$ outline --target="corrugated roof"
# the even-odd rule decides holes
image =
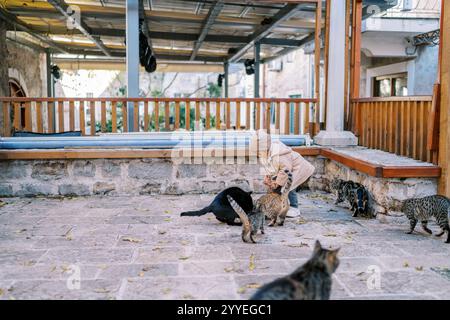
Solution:
[[[145,15],[148,22],[149,30],[153,33],[158,33],[158,37],[152,38],[152,43],[156,54],[190,56],[209,11],[216,1],[210,0],[197,1],[193,0],[144,0]],[[206,57],[212,57],[217,61],[221,60],[225,61],[229,56],[230,50],[241,47],[250,36],[261,27],[264,20],[267,24],[286,4],[255,1],[245,1],[225,0],[223,8],[207,33],[208,36],[224,37],[228,36],[239,37],[246,40],[241,42],[225,39],[221,42],[206,40],[200,47],[197,59],[202,61]],[[82,54],[102,54],[97,45],[75,29],[67,27],[66,18],[48,2],[43,0],[5,0],[5,8],[7,13],[18,19],[19,23],[24,24],[34,32],[55,42],[72,52]],[[65,0],[66,3],[79,9],[81,18],[94,37],[98,38],[114,55],[122,56],[125,48],[124,40],[125,26],[125,10],[126,0]],[[315,22],[315,4],[305,4],[268,34],[268,38],[300,40],[314,32]],[[262,45],[262,55],[267,58],[275,55],[287,46]],[[38,41],[33,41],[47,48],[48,44]],[[251,57],[253,53],[249,52],[247,57]],[[22,32],[18,32],[19,38]]]

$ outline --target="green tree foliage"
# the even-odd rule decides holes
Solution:
[[[217,98],[221,97],[222,93],[222,88],[220,87],[216,84],[210,82],[209,84],[208,82],[207,90],[208,96],[211,98]]]

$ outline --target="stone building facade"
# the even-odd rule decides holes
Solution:
[[[47,96],[47,82],[46,61],[46,57],[45,53],[37,51],[29,47],[11,41],[7,41],[7,48],[8,52],[7,57],[8,73],[9,79],[18,82],[28,97],[43,97]]]

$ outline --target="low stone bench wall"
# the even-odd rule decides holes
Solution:
[[[244,164],[215,164],[211,165],[177,164],[169,159],[120,159],[66,160],[12,160],[0,162],[0,196],[6,197],[17,196],[77,196],[100,195],[135,195],[158,194],[192,194],[215,193],[229,186],[238,186],[248,190],[263,191],[262,178],[258,165]]]
[[[130,195],[169,194],[173,195],[190,194],[216,193],[228,187],[235,186],[256,192],[266,192],[263,183],[263,175],[258,164],[224,164],[191,164],[178,164],[170,159],[147,158],[149,159],[100,159],[78,160],[8,160],[0,161],[0,197],[68,196],[111,195]],[[315,157],[306,157],[316,166],[323,168],[323,164],[316,165],[317,161],[322,162]]]
[[[171,194],[171,195],[216,193],[228,187],[235,186],[256,192],[264,192],[265,188],[262,183],[263,175],[258,164],[178,164],[169,159],[148,158],[144,159],[35,160],[0,160],[0,197],[69,196],[108,195],[130,195]],[[399,209],[402,201],[408,198],[437,194],[437,179],[432,178],[410,179],[396,179],[376,178],[349,168],[337,162],[321,156],[305,156],[317,169],[306,186],[315,190],[331,191],[331,182],[336,178],[356,181],[366,186],[373,196],[377,213],[388,214]]]
[[[390,215],[398,215],[403,201],[410,198],[422,197],[437,194],[437,186],[438,182],[436,178],[404,178],[400,179],[396,178],[378,178],[349,168],[333,160],[324,159],[323,165],[320,169],[320,174],[312,178],[309,183],[309,188],[321,190],[329,192],[334,192],[331,188],[331,183],[334,179],[351,180],[363,184],[372,195],[375,212]]]

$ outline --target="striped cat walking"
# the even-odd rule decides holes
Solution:
[[[448,216],[450,207],[450,200],[444,196],[436,195],[422,198],[406,200],[403,204],[402,210],[410,222],[410,230],[406,233],[412,234],[419,220],[421,221],[423,230],[432,235],[432,231],[428,227],[428,220],[434,218],[439,226],[443,231],[435,236],[441,237],[447,231],[447,238],[446,243],[450,243],[450,229]]]

